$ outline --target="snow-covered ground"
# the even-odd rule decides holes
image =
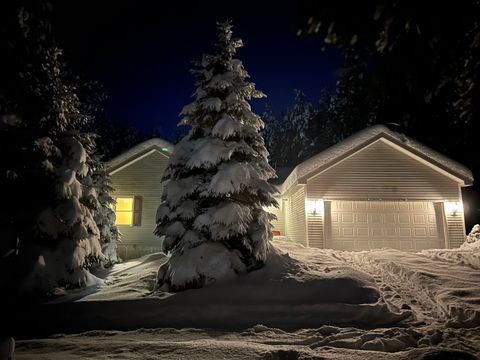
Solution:
[[[325,326],[313,329],[306,329],[290,332],[258,325],[240,332],[230,332],[189,328],[185,329],[141,329],[129,332],[107,331],[92,331],[76,335],[60,335],[50,338],[17,342],[16,360],[25,359],[51,360],[70,359],[164,359],[249,359],[282,360],[301,359],[305,360],[322,359],[409,359],[475,359],[475,352],[478,356],[478,330],[470,329],[462,331],[451,329],[442,329],[425,335],[411,328],[397,328],[366,330]]]
[[[386,249],[355,253],[307,248],[288,242],[277,241],[269,257],[268,265],[264,269],[201,289],[172,294],[151,293],[158,267],[165,260],[164,256],[156,254],[115,266],[106,276],[102,285],[62,297],[64,303],[48,305],[39,321],[56,318],[50,325],[50,333],[90,331],[73,335],[56,335],[38,339],[17,341],[16,359],[81,359],[85,358],[154,359],[214,359],[218,358],[233,359],[385,359],[440,358],[473,359],[480,355],[480,272],[477,267],[479,255],[478,250],[457,250],[436,250],[415,254]],[[79,316],[66,316],[74,311]]]

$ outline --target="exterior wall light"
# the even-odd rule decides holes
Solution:
[[[446,214],[451,216],[455,216],[462,212],[463,210],[463,205],[459,202],[446,201],[444,204]]]
[[[313,215],[322,215],[324,211],[324,201],[321,199],[307,199],[305,203],[306,211],[308,214]]]

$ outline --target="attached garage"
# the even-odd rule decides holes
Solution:
[[[312,247],[358,251],[386,247],[407,251],[419,251],[424,249],[457,247],[463,243],[465,234],[462,194],[462,188],[473,183],[472,173],[462,165],[402,134],[397,133],[380,124],[363,130],[302,163],[293,170],[280,187],[283,210],[284,234],[293,241],[298,241]]]

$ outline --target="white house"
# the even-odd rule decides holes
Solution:
[[[345,250],[361,250],[386,247],[409,251],[415,251],[431,248],[446,248],[457,247],[464,241],[465,229],[461,188],[473,184],[473,174],[465,167],[408,137],[390,130],[386,126],[377,125],[359,132],[296,166],[279,187],[279,208],[268,209],[277,215],[278,220],[274,222],[275,233],[307,246]],[[161,139],[151,139],[131,149],[108,163],[117,202],[117,222],[123,237],[119,250],[121,258],[129,258],[160,250],[160,240],[153,235],[156,210],[160,202],[163,189],[162,177],[173,149],[171,144]]]

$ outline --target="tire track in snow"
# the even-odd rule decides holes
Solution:
[[[429,293],[415,283],[410,284],[408,277],[401,276],[400,273],[391,269],[397,265],[391,261],[387,264],[377,262],[365,254],[365,256],[359,256],[359,253],[349,253],[344,257],[345,261],[358,269],[367,272],[376,279],[384,301],[396,310],[406,310],[411,309],[416,321],[421,323],[430,324],[436,321],[441,316],[436,309],[436,305],[431,300]]]
[[[343,252],[338,255],[358,269],[368,272],[382,283],[380,288],[386,301],[400,308],[406,308],[411,307],[418,320],[427,323],[438,322],[453,327],[469,327],[480,326],[480,288],[479,284],[480,274],[470,268],[460,265],[436,261],[418,254],[402,252],[390,249],[384,249],[355,253]],[[401,298],[389,297],[386,290],[393,288]]]

